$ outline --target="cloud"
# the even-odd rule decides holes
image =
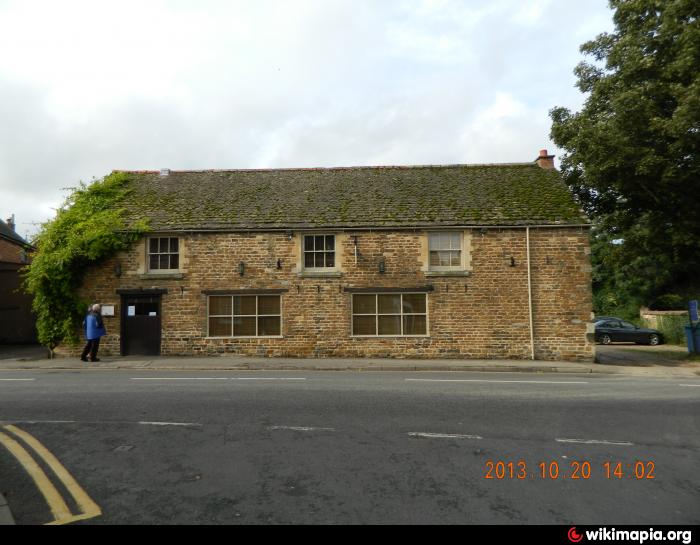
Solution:
[[[541,147],[550,147],[548,110],[556,104],[575,108],[581,103],[571,70],[580,59],[579,44],[611,26],[606,1],[503,0],[488,2],[473,0],[307,0],[211,1],[204,3],[159,0],[110,3],[75,0],[54,1],[0,1],[0,215],[15,213],[20,226],[47,219],[63,199],[62,188],[103,176],[114,169],[225,168],[530,161]]]

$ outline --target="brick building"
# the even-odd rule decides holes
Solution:
[[[32,297],[21,291],[21,280],[20,269],[28,263],[28,254],[31,249],[31,245],[15,232],[14,216],[4,221],[0,220],[0,344],[23,344],[36,342],[36,320],[31,311]]]
[[[87,272],[81,295],[106,307],[107,336],[101,350],[117,354],[230,354],[299,357],[434,357],[592,360],[593,346],[586,334],[591,312],[589,225],[553,165],[553,158],[543,150],[536,162],[519,164],[206,171],[129,171],[131,190],[123,203],[129,222],[149,217],[151,231],[141,241]]]

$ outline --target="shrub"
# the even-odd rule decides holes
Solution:
[[[82,183],[73,190],[57,213],[55,218],[43,224],[40,232],[32,242],[36,248],[30,264],[24,270],[24,287],[33,297],[33,309],[37,316],[38,340],[52,351],[61,342],[73,343],[77,341],[76,333],[88,303],[78,297],[77,292],[87,268],[126,248],[148,229],[145,221],[127,227],[123,218],[124,210],[118,207],[122,199],[129,191],[127,184],[129,180],[127,173],[114,173],[88,186]]]
[[[650,310],[684,310],[686,307],[686,301],[682,296],[675,294],[665,294],[654,299],[649,306]]]
[[[665,342],[671,344],[686,345],[686,338],[684,328],[688,323],[688,316],[674,315],[669,316],[658,316],[655,328],[659,330],[663,335]]]

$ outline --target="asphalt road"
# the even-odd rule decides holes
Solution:
[[[50,452],[101,512],[72,524],[272,524],[331,523],[644,524],[700,524],[700,379],[669,379],[616,376],[508,373],[184,372],[126,371],[0,372],[0,432],[25,447],[54,486],[73,516],[85,510],[72,494],[74,487],[58,476],[19,433],[28,433]],[[21,461],[0,443],[0,487],[18,524],[43,524],[57,519]]]

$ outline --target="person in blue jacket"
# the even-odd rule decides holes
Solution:
[[[94,362],[101,361],[97,358],[97,354],[101,337],[106,335],[106,332],[101,314],[101,308],[99,304],[93,304],[83,322],[84,331],[87,342],[81,355],[81,360]],[[90,356],[90,360],[87,359],[88,353]]]

